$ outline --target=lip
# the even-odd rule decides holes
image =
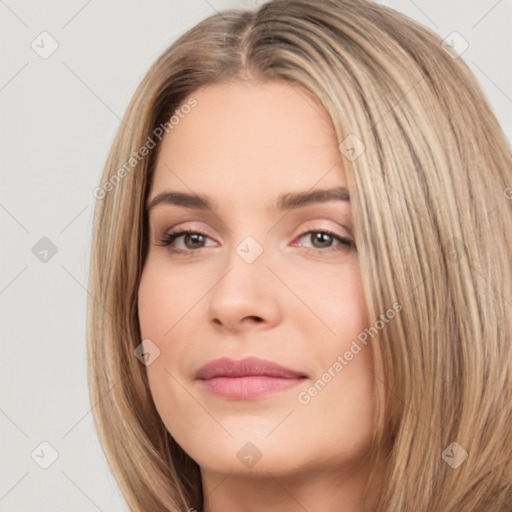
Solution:
[[[224,357],[212,361],[200,368],[196,375],[196,379],[202,383],[204,389],[215,396],[229,399],[242,400],[254,399],[292,388],[302,383],[308,376],[302,372],[287,368],[276,363],[254,357],[248,357],[237,361]]]

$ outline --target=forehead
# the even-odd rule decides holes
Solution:
[[[294,189],[311,188],[321,180],[320,187],[346,185],[342,162],[333,125],[326,110],[315,96],[300,86],[283,82],[235,82],[227,84],[212,84],[190,94],[198,103],[164,137],[156,166],[152,189],[153,195],[166,188],[191,191],[232,192],[243,195],[244,190],[251,190],[254,195]]]

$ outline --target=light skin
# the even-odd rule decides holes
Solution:
[[[147,203],[168,191],[209,196],[212,210],[160,202],[149,211],[149,247],[140,282],[138,302],[142,339],[151,339],[161,354],[146,368],[152,395],[165,427],[201,469],[205,512],[256,511],[327,511],[362,512],[362,492],[375,413],[371,348],[364,348],[306,404],[299,402],[298,394],[309,389],[349,349],[356,336],[368,326],[352,225],[350,201],[337,198],[281,210],[274,207],[281,194],[347,187],[343,159],[330,118],[320,102],[305,89],[279,82],[237,82],[209,86],[192,94],[199,104],[163,138]],[[194,376],[197,370],[207,362],[225,356],[237,360],[252,355],[302,372],[309,376],[297,387],[253,400],[231,400],[211,395]],[[262,457],[250,468],[236,454],[250,441]],[[172,229],[189,229],[205,235],[180,235],[168,246],[161,245],[165,234]],[[264,250],[251,264],[236,249],[249,236],[257,242],[241,246],[250,256],[258,245]],[[374,494],[365,495],[370,504]]]

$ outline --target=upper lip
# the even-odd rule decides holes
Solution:
[[[299,378],[308,377],[304,373],[284,367],[274,362],[253,357],[248,357],[238,361],[225,357],[210,361],[199,369],[196,375],[196,379],[206,380],[218,377],[230,377],[234,378],[248,376],[264,376],[284,378]]]

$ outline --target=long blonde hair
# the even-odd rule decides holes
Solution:
[[[133,351],[141,343],[137,305],[138,284],[147,250],[147,218],[144,206],[160,144],[156,134],[171,129],[170,117],[200,87],[236,80],[279,80],[311,91],[322,103],[330,115],[343,154],[354,222],[354,233],[370,324],[398,300],[403,310],[371,341],[375,375],[386,391],[379,394],[372,460],[383,455],[389,460],[377,510],[393,512],[426,511],[506,511],[512,504],[512,160],[507,141],[477,82],[461,58],[446,51],[437,35],[393,10],[363,0],[274,0],[255,11],[227,10],[207,18],[179,38],[154,63],[133,96],[114,141],[97,191],[89,281],[88,326],[88,362],[90,395],[95,423],[109,464],[131,511],[201,510],[203,497],[198,465],[175,442],[158,415],[150,393],[145,368]],[[151,139],[156,147],[139,159],[140,150]],[[357,146],[357,153],[346,151],[348,144]]]

